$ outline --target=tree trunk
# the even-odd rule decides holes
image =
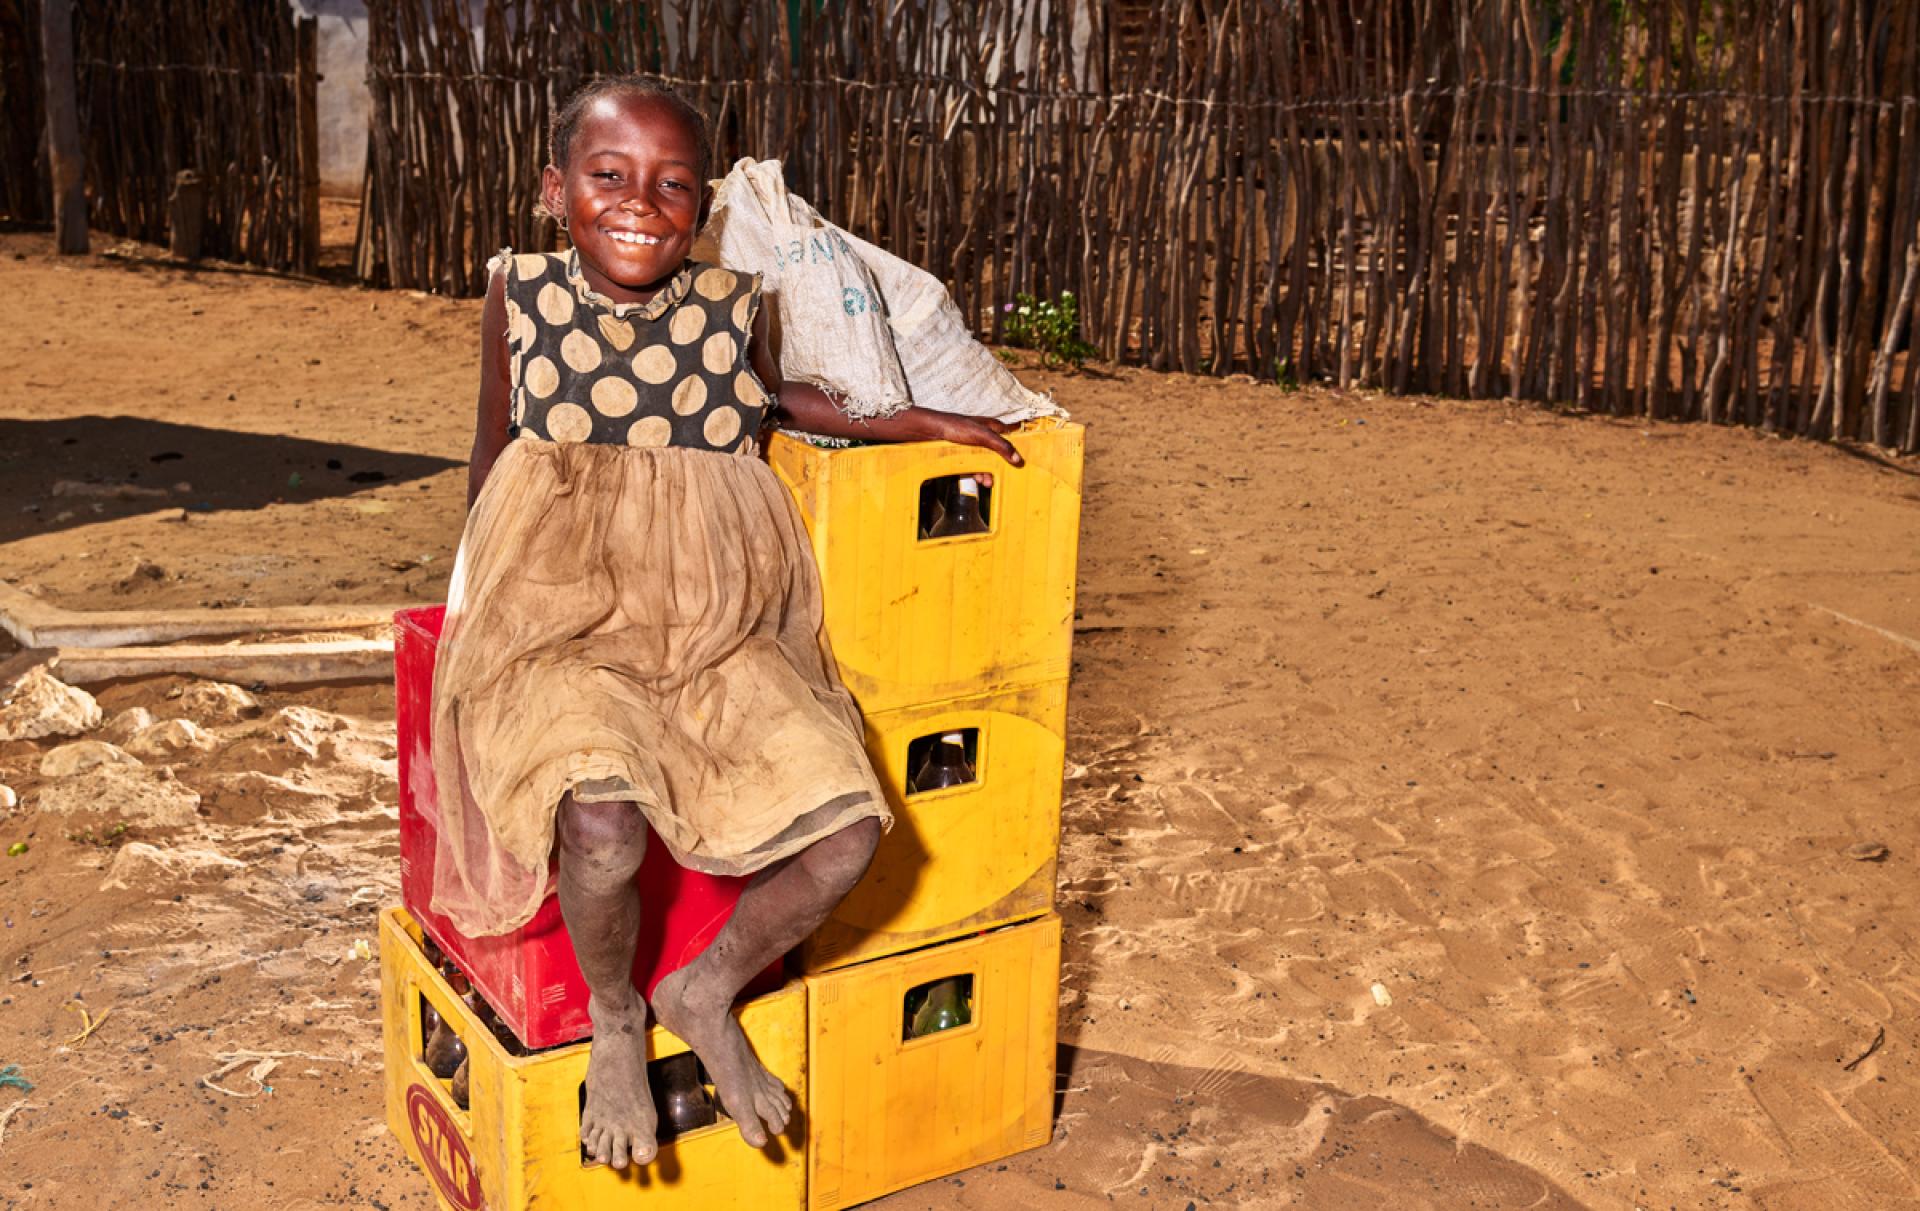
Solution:
[[[42,11],[43,66],[46,92],[47,141],[52,181],[54,222],[58,252],[64,255],[86,254],[89,250],[86,197],[84,187],[84,157],[79,128],[73,54],[73,24],[70,0],[44,0]]]

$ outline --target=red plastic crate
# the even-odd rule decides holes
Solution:
[[[395,616],[396,719],[398,742],[402,900],[407,910],[459,968],[523,1044],[534,1050],[566,1044],[589,1036],[588,993],[555,897],[549,896],[529,922],[509,935],[475,938],[463,935],[444,917],[429,910],[434,883],[436,835],[420,800],[437,794],[431,762],[431,695],[437,646],[444,620],[444,605],[400,610]],[[750,877],[718,877],[682,868],[656,837],[635,880],[641,889],[642,919],[633,971],[633,985],[648,997],[659,980],[701,953],[726,923]],[[749,997],[778,986],[781,972],[776,962],[741,994]]]

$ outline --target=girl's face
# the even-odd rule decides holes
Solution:
[[[579,253],[584,275],[592,288],[619,302],[643,302],[651,298],[685,262],[706,210],[708,192],[700,172],[697,134],[670,106],[654,98],[615,94],[598,98],[584,112],[574,134],[564,169],[548,164],[543,173],[543,201],[550,212],[565,215],[569,237]]]

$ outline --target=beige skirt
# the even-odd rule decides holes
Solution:
[[[454,569],[434,680],[433,739],[438,848],[432,907],[469,935],[504,934],[527,921],[550,892],[557,807],[569,791],[580,801],[632,801],[682,866],[713,874],[751,874],[866,816],[892,822],[864,749],[860,714],[837,676],[823,629],[819,581],[803,527],[787,491],[765,464],[751,457],[687,450],[565,444],[522,438],[501,453],[468,520]]]

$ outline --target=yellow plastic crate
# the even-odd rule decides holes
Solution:
[[[578,1207],[713,1211],[719,1207],[803,1208],[805,1191],[805,1113],[797,1113],[785,1134],[760,1151],[746,1146],[729,1118],[664,1143],[652,1165],[622,1170],[584,1163],[579,1142],[579,1117],[590,1044],[584,1043],[520,1058],[508,1053],[425,959],[417,926],[403,910],[391,907],[382,914],[379,929],[388,1126],[431,1181],[441,1207],[450,1211],[577,1211]],[[806,1105],[806,990],[797,981],[735,1010],[761,1061],[788,1086],[798,1107]],[[423,1043],[419,1007],[425,997],[469,1047],[469,1110],[462,1110],[453,1102],[448,1082],[435,1078],[420,1059]],[[657,1026],[649,1031],[649,1059],[665,1058],[688,1050],[675,1036]]]
[[[809,978],[809,1206],[815,1211],[830,1211],[1045,1144],[1051,1139],[1061,921],[1052,913],[1038,921]],[[971,978],[971,1022],[911,1040],[905,1019],[906,998],[916,989],[950,977]]]
[[[804,969],[815,973],[1037,916],[1053,907],[1061,802],[1067,682],[1054,681],[994,694],[866,715],[867,752],[886,790],[895,820],[864,877],[802,949]],[[975,782],[916,794],[906,794],[910,754],[917,740],[955,731],[972,734]]]
[[[1083,428],[1075,423],[1036,421],[1009,437],[1027,463],[1017,470],[986,450],[942,442],[887,444],[830,451],[778,434],[767,447],[770,464],[790,488],[804,517],[823,582],[826,626],[842,676],[864,712],[872,713],[1066,677],[1069,673],[1082,474]],[[928,480],[981,472],[993,475],[986,533],[921,539],[921,488]]]

